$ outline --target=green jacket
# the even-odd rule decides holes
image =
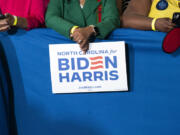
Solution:
[[[120,26],[120,20],[118,12],[116,5],[116,0],[101,0],[101,3],[96,0],[86,0],[86,1],[82,10],[80,6],[79,0],[69,0],[71,1],[65,0],[50,0],[46,14],[45,20],[46,22],[46,26],[53,29],[59,33],[69,38],[71,28],[76,25],[80,27],[85,27],[91,25],[95,25],[98,29],[100,34],[99,34],[98,38],[105,38],[111,32],[116,28]],[[100,23],[97,21],[98,15],[97,11],[100,4],[102,4],[102,18],[101,16],[102,21]]]

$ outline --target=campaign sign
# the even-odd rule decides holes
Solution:
[[[125,50],[125,42],[102,42],[100,43],[91,43],[89,51],[85,54],[81,51],[78,44],[49,44],[50,59],[51,77],[52,85],[52,89],[53,93],[68,93],[91,92],[99,92],[122,91],[127,91],[128,89],[127,78]]]

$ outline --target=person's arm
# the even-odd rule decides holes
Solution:
[[[16,26],[22,28],[27,28],[27,22],[26,18],[18,17],[16,15],[16,20],[14,16],[13,18],[13,15],[6,13],[5,15],[5,19],[1,19],[0,22],[0,31],[5,31],[9,30],[12,26]]]
[[[27,19],[26,18],[15,16],[17,17],[16,20],[17,18],[16,23],[15,22],[15,18],[13,17],[14,16],[8,13],[6,15],[5,13],[6,19],[10,27],[12,26],[17,26],[15,27],[26,29],[28,25]],[[15,23],[15,25],[13,24]]]
[[[133,28],[143,30],[152,30],[152,26],[151,25],[153,18],[149,18],[148,15],[150,11],[151,5],[152,4],[151,0],[131,0],[127,8],[123,14],[122,21],[122,26],[126,28]],[[174,25],[170,19],[168,18],[160,18],[156,20],[155,25],[156,30],[158,30],[163,32],[167,32],[173,29]]]
[[[130,28],[140,29],[145,30],[151,30],[151,24],[152,18],[149,18],[148,16],[151,6],[151,0],[131,0],[129,3],[129,4],[126,10],[124,11],[122,19],[122,23],[123,27]]]
[[[68,38],[72,38],[70,36],[70,31],[73,26],[74,26],[76,25],[64,19],[63,18],[63,0],[50,0],[50,2],[48,6],[45,18],[46,25],[48,28],[52,28],[53,29],[59,33],[60,33],[66,37]]]
[[[99,36],[97,37],[103,39],[107,37],[110,33],[111,32],[116,28],[118,28],[120,25],[120,21],[119,17],[120,18],[117,7],[116,2],[116,0],[106,0],[105,4],[103,5],[101,6],[103,6],[102,17],[102,21],[99,23],[94,25],[98,28],[99,32]]]

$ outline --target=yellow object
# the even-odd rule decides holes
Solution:
[[[18,21],[18,20],[17,16],[12,16],[14,17],[14,21],[13,26],[16,26]]]
[[[180,12],[179,2],[180,2],[179,0],[166,0],[168,3],[168,7],[164,10],[158,10],[156,7],[157,3],[161,0],[153,0],[151,7],[150,12],[148,16],[152,18],[168,18],[172,19],[174,11],[175,12]]]
[[[153,31],[156,31],[155,24],[155,23],[157,19],[158,18],[154,18],[152,21],[151,26]]]
[[[70,34],[73,34],[76,28],[80,27],[78,26],[73,26],[71,29]]]

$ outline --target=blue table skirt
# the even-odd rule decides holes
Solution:
[[[6,105],[4,101],[4,97],[3,93],[2,89],[3,91],[2,84],[1,82],[0,87],[0,134],[3,135],[8,135],[9,134],[8,129],[8,120],[7,116]]]
[[[118,41],[125,40],[128,45],[127,52],[128,69],[130,92],[124,92],[99,93],[75,94],[61,94],[53,95],[51,89],[49,58],[49,53],[48,44],[67,43],[71,43],[73,42],[61,36],[53,30],[47,29],[36,29],[28,32],[20,30],[14,35],[7,35],[7,33],[2,33],[1,44],[6,57],[12,82],[14,98],[15,115],[18,135],[133,135],[180,135],[180,97],[179,99],[180,92],[179,78],[180,74],[180,51],[178,51],[172,55],[166,54],[162,51],[162,43],[165,33],[149,31],[141,31],[130,29],[118,29],[111,34],[108,40],[98,40],[95,42],[106,41]]]
[[[8,91],[7,80],[3,66],[2,60],[0,60],[0,135],[2,134],[3,135],[7,135],[9,134],[8,129],[8,108],[6,107],[10,106],[8,104],[9,99],[8,101],[7,97],[8,99]]]

